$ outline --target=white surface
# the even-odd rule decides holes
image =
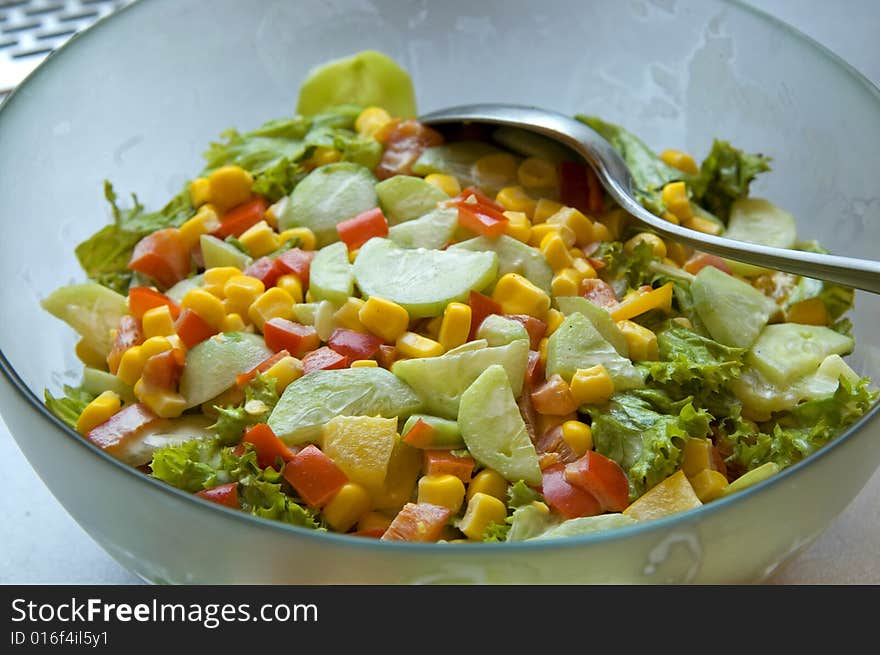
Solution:
[[[141,582],[121,567],[97,546],[67,514],[27,463],[4,425],[0,421],[0,477],[4,482],[4,492],[0,497],[0,584],[31,583],[92,584],[135,584]],[[777,575],[774,581],[787,584],[844,583],[880,584],[880,564],[874,555],[875,545],[880,538],[880,477],[879,471],[860,495],[815,543]],[[822,0],[753,0],[752,4],[781,18],[830,48],[873,81],[880,85],[880,3],[876,0],[844,0],[837,2]]]

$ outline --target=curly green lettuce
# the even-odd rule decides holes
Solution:
[[[79,417],[85,408],[96,396],[86,391],[80,387],[73,387],[67,385],[63,386],[64,396],[56,398],[47,390],[44,391],[44,399],[47,407],[54,415],[71,428],[76,429],[76,424]]]
[[[259,423],[265,423],[278,401],[279,396],[276,390],[276,379],[258,373],[257,376],[246,385],[244,391],[244,399],[239,405],[222,407],[215,407],[218,413],[217,421],[209,427],[217,436],[223,445],[233,445],[239,442],[248,428]]]
[[[716,139],[710,152],[701,164],[700,173],[689,180],[689,187],[695,202],[726,223],[729,217],[731,206],[735,200],[748,196],[750,184],[758,174],[770,170],[770,158],[760,154],[750,154],[731,146],[728,142]]]

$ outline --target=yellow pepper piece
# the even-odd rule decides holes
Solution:
[[[507,496],[508,483],[506,479],[494,470],[490,469],[483,469],[473,477],[468,486],[467,495],[467,500],[470,501],[476,493],[480,493],[494,497],[506,502]]]
[[[360,518],[370,510],[371,504],[371,497],[364,487],[356,483],[348,482],[340,489],[322,509],[322,515],[332,529],[338,532],[346,532],[357,523]]]
[[[662,286],[647,293],[638,293],[620,303],[610,310],[611,317],[616,321],[629,319],[654,309],[659,309],[667,313],[671,311],[671,307],[673,292],[673,282],[668,282]]]
[[[624,320],[617,323],[627,343],[629,352],[629,358],[633,361],[655,361],[659,360],[659,352],[657,336],[654,332],[647,328],[638,324],[628,320]]]
[[[451,302],[445,308],[438,332],[438,340],[444,350],[449,350],[463,344],[467,341],[471,325],[472,313],[470,306],[457,302]]]
[[[396,339],[395,345],[398,351],[402,356],[412,358],[419,358],[434,357],[442,355],[444,351],[443,346],[437,341],[428,338],[413,332],[406,331]]]
[[[573,397],[578,405],[591,404],[601,404],[608,400],[614,393],[614,384],[608,372],[601,363],[586,369],[578,369],[573,376],[569,386]]]
[[[447,196],[452,197],[461,193],[461,187],[457,178],[451,175],[434,173],[426,176],[425,181],[443,191]]]
[[[389,343],[395,342],[399,336],[407,330],[409,323],[409,315],[405,308],[393,302],[374,296],[368,299],[358,312],[359,321],[372,333]]]
[[[704,469],[690,479],[694,491],[701,502],[706,503],[721,497],[728,486],[727,478],[723,474],[718,471],[710,469]]]
[[[659,158],[667,164],[672,167],[692,175],[697,175],[699,170],[694,159],[690,154],[678,150],[668,149],[660,153]]]
[[[542,319],[550,308],[550,297],[541,289],[524,277],[515,273],[507,273],[500,278],[492,294],[492,298],[501,305],[503,312],[509,314],[527,314]]]
[[[76,429],[80,434],[85,435],[94,428],[110,419],[115,414],[120,410],[121,404],[120,397],[115,392],[109,391],[104,391],[88,404],[83,410],[76,422]]]
[[[694,490],[683,471],[679,470],[648,491],[623,511],[624,514],[639,521],[645,521],[655,519],[685,511],[702,505]]]
[[[462,506],[465,496],[465,486],[461,479],[451,474],[422,476],[418,482],[418,502],[432,504],[447,508],[456,514]]]
[[[482,493],[476,493],[469,500],[465,514],[458,524],[459,529],[471,540],[481,540],[487,529],[493,523],[504,524],[507,514],[505,503],[495,497]]]

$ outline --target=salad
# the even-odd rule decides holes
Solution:
[[[298,526],[384,540],[456,543],[547,539],[625,526],[700,507],[761,481],[821,448],[866,412],[878,395],[842,358],[855,348],[847,317],[854,292],[834,284],[727,261],[638,230],[603,191],[594,173],[559,145],[534,134],[503,128],[442,134],[417,122],[413,87],[407,73],[381,53],[367,52],[314,69],[301,89],[296,115],[271,121],[248,133],[228,131],[205,152],[206,167],[159,211],[147,211],[136,197],[124,208],[110,183],[104,184],[114,221],[75,248],[89,282],[59,288],[41,304],[81,335],[75,352],[84,365],[81,385],[45,395],[48,408],[87,440],[147,475],[219,505]],[[667,220],[699,231],[782,247],[818,250],[819,244],[799,240],[792,214],[748,192],[751,181],[769,169],[769,159],[717,140],[701,163],[680,150],[653,151],[626,129],[592,116],[577,116],[609,140],[627,161],[644,205]]]

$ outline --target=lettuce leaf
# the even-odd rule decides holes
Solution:
[[[797,283],[785,299],[784,307],[786,310],[795,303],[812,298],[818,298],[822,300],[831,321],[837,321],[854,306],[854,289],[830,282],[800,276]],[[797,250],[826,254],[830,252],[814,241],[797,243]]]
[[[760,154],[748,154],[732,146],[728,142],[716,139],[710,152],[701,165],[699,174],[691,178],[689,184],[694,201],[726,223],[730,213],[730,207],[735,200],[748,196],[750,183],[758,174],[770,170],[769,162],[770,158]]]
[[[522,540],[536,530],[535,525],[543,527],[545,514],[532,505],[535,501],[543,501],[543,496],[537,491],[529,487],[522,479],[508,487],[507,493],[508,497],[507,507],[510,514],[504,523],[490,523],[483,535],[483,542],[499,542],[515,540]]]
[[[218,419],[210,428],[217,436],[223,445],[233,445],[239,443],[248,428],[259,423],[265,423],[278,401],[279,396],[276,390],[276,379],[259,374],[249,382],[244,389],[245,395],[244,401],[237,406],[215,407],[218,412]]]
[[[654,275],[650,266],[655,259],[653,251],[649,244],[643,243],[636,246],[631,253],[625,252],[622,244],[619,240],[611,242],[602,242],[597,249],[591,256],[604,262],[605,266],[601,271],[601,278],[613,288],[619,299],[630,289],[634,289],[649,283]]]
[[[44,390],[44,397],[45,403],[51,412],[63,422],[72,428],[76,430],[76,424],[79,417],[85,408],[96,396],[86,391],[80,387],[73,387],[67,385],[63,386],[64,396],[58,398],[54,397],[48,390]]]

